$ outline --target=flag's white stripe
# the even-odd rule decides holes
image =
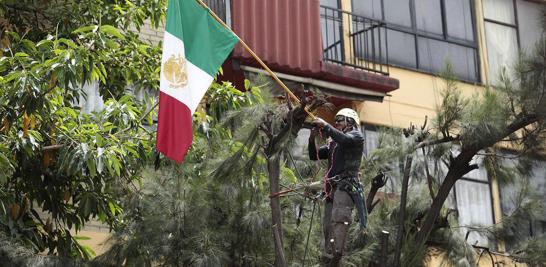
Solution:
[[[181,40],[167,32],[165,32],[162,59],[160,82],[160,90],[185,104],[193,114],[209,86],[213,82],[213,77],[190,62],[186,59],[186,69],[188,78],[188,82],[185,87],[179,88],[171,88],[169,81],[166,80],[163,74],[163,65],[168,60],[171,55],[180,55],[184,56],[184,44]]]

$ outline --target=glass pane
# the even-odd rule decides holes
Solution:
[[[516,33],[517,35],[516,29],[511,27],[501,25],[489,22],[485,22],[486,43],[487,45],[489,72],[489,82],[492,84],[496,84],[499,80],[501,69],[504,67],[511,68],[516,61],[518,53],[518,47]]]
[[[530,52],[535,47],[535,43],[537,42],[541,35],[542,30],[540,24],[540,20],[542,17],[542,12],[546,9],[546,5],[528,2],[529,1],[517,1],[518,22],[521,45],[526,52]]]
[[[409,67],[416,68],[415,42],[414,35],[404,33],[397,31],[391,30],[387,30],[387,38],[389,63]]]
[[[489,180],[487,173],[487,171],[484,165],[484,156],[474,156],[474,157],[469,164],[475,164],[479,166],[479,168],[471,171],[464,175],[465,178],[470,178],[483,181],[488,182]],[[481,153],[485,153],[484,151],[480,151]]]
[[[474,40],[470,0],[450,0],[445,2],[446,14],[447,32],[450,37],[472,41]]]
[[[381,4],[381,0],[353,0],[352,3],[352,12],[355,14],[369,18],[378,19],[378,20],[382,20]]]
[[[325,59],[330,60],[339,61],[343,61],[342,52],[341,23],[341,13],[335,10],[329,8],[325,8],[321,7],[321,26],[322,38],[324,54]]]
[[[311,130],[309,129],[302,128],[298,133],[295,142],[294,142],[291,150],[292,154],[293,157],[297,159],[308,159],[308,151],[307,149]]]
[[[493,225],[493,215],[490,190],[489,185],[465,180],[458,180],[455,186],[457,203],[457,207],[459,218],[458,218],[461,229],[463,236],[471,229],[463,226],[489,226]],[[471,231],[467,241],[470,244],[475,244],[488,247],[489,241],[486,237]]]
[[[369,156],[372,152],[374,150],[378,147],[379,141],[379,135],[377,131],[365,130],[364,129],[365,143],[365,152],[364,150],[365,155]]]
[[[477,81],[478,78],[476,64],[476,53],[474,49],[446,42],[425,38],[419,38],[418,42],[419,52],[419,68],[425,70],[430,71],[435,73],[439,73],[445,69],[447,62],[451,64],[456,75],[463,79],[471,81]]]
[[[513,182],[506,182],[500,181],[500,187],[502,211],[504,216],[508,216],[516,212],[521,205],[521,197],[522,189],[531,190],[532,194],[536,194],[538,196],[542,196],[542,204],[546,201],[546,161],[534,161],[532,165],[532,170],[529,176],[524,177],[527,179],[513,179]],[[513,236],[526,237],[537,235],[544,233],[546,218],[546,210],[542,209],[537,213],[535,218],[524,218],[518,222],[516,226],[511,228]],[[512,160],[504,159],[501,164],[507,167],[514,168],[518,163],[517,159]],[[507,242],[507,248],[513,248],[516,243]],[[518,157],[514,154],[506,154],[511,157]],[[527,193],[526,195],[532,195]]]
[[[412,23],[411,24],[410,7],[410,0],[384,0],[384,4],[385,20],[390,23],[394,23],[400,25],[411,27]]]
[[[416,19],[417,29],[430,33],[443,34],[442,23],[441,11],[441,7],[440,0],[421,0],[415,1]]]
[[[377,22],[366,19],[362,17],[353,16],[353,31],[351,35],[353,37],[352,42],[354,48],[355,56],[371,62],[381,63],[385,63],[386,53],[386,37],[384,28],[378,27]]]
[[[334,8],[340,9],[339,2],[339,0],[320,0],[320,5],[326,6]]]
[[[514,11],[513,0],[483,0],[483,10],[485,19],[490,19],[510,24],[515,24]]]

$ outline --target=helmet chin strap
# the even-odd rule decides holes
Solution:
[[[349,125],[349,123],[346,116],[345,118],[344,116],[345,125],[346,125],[342,130],[343,134],[344,133],[351,131],[353,127],[352,125]]]
[[[349,132],[349,131],[353,130],[353,126],[347,126],[343,128],[342,132],[345,133]]]

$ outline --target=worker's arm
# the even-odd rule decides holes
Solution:
[[[330,137],[337,143],[344,146],[362,144],[364,139],[362,135],[357,132],[352,132],[344,133],[341,131],[335,128],[329,124],[326,124],[323,128],[323,132],[326,136]]]

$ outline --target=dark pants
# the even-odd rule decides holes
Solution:
[[[331,201],[327,200],[325,204],[325,210],[323,218],[323,229],[325,240],[325,251],[328,256],[330,256],[326,263],[327,266],[339,266],[344,253],[348,230],[352,221],[352,212],[354,205],[352,198],[347,192],[340,190],[334,188],[332,194],[333,198]]]

